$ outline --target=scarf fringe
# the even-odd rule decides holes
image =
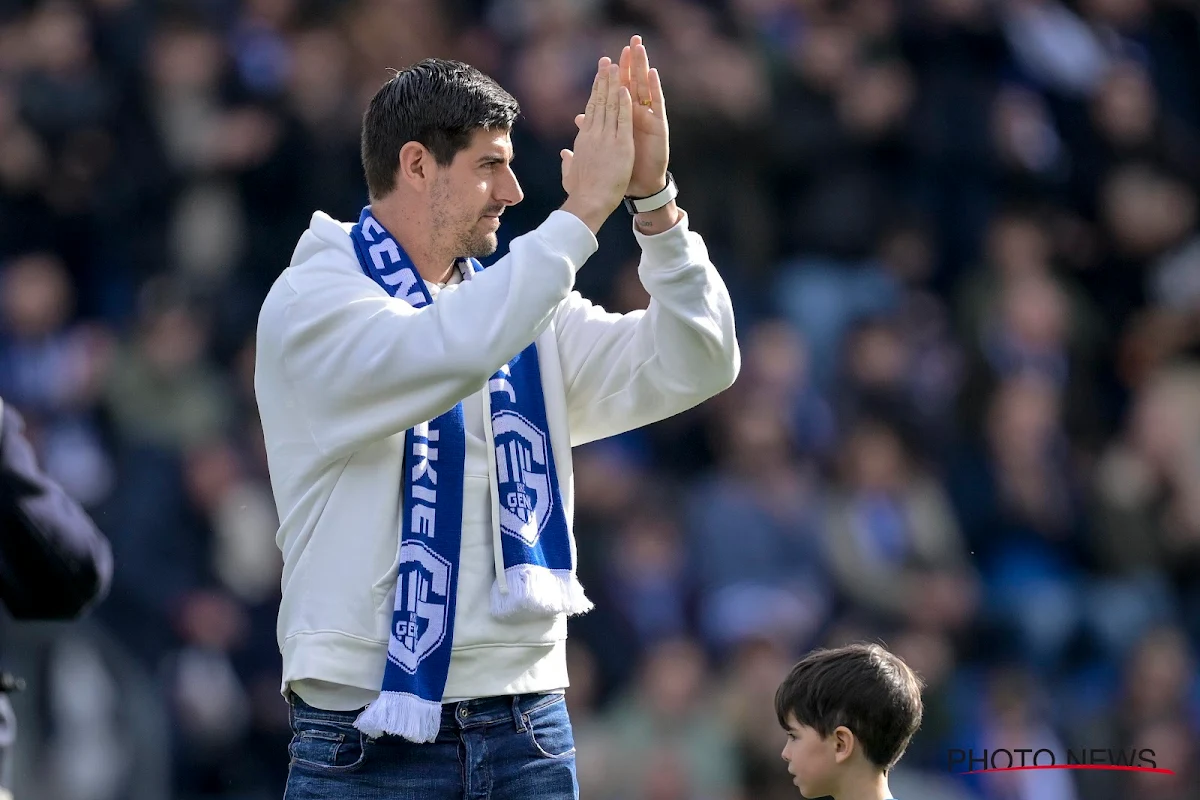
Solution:
[[[384,691],[358,717],[353,725],[373,739],[386,734],[397,736],[416,743],[429,743],[435,741],[440,728],[442,712],[442,703],[425,700],[407,693]]]
[[[493,582],[490,601],[492,615],[499,619],[508,619],[553,616],[562,613],[573,616],[589,612],[593,607],[577,577],[573,572],[564,570],[551,570],[540,566],[528,564],[517,564],[505,570],[508,587],[506,594],[500,591],[499,582]]]

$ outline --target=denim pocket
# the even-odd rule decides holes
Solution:
[[[523,714],[527,735],[533,746],[540,756],[554,759],[565,758],[574,754],[576,749],[564,696],[559,695],[557,699]]]
[[[366,756],[365,734],[352,727],[348,729],[334,723],[330,723],[297,719],[294,724],[294,734],[288,750],[292,763],[327,771],[351,771],[361,766]]]

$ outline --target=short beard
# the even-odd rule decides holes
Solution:
[[[478,231],[479,218],[470,222],[462,219],[461,224],[465,228],[469,223],[470,229],[464,231],[460,228],[456,236],[452,231],[461,223],[456,218],[445,185],[435,185],[432,196],[433,204],[433,219],[435,240],[441,240],[447,234],[455,236],[453,258],[482,258],[492,255],[498,248],[498,242],[494,233]]]
[[[460,240],[460,257],[480,259],[492,255],[498,248],[498,242],[494,234],[473,232]]]

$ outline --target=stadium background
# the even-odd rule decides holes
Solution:
[[[366,0],[350,3],[297,0],[0,0],[0,393],[25,413],[44,461],[112,537],[118,565],[111,598],[83,625],[3,627],[3,660],[31,682],[20,695],[19,800],[255,800],[282,796],[288,738],[274,633],[280,563],[251,375],[256,309],[315,208],[351,220],[366,201],[357,156],[359,115],[388,70],[431,55],[464,58],[498,78],[524,105],[513,139],[526,200],[505,215],[504,237],[527,231],[561,202],[558,150],[569,143],[597,59],[640,31],[664,79],[681,200],[733,291],[745,366],[736,387],[692,413],[577,453],[578,527],[582,579],[600,608],[572,625],[571,692],[584,797],[602,800],[770,800],[795,796],[783,768],[771,693],[787,666],[807,648],[871,637],[897,650],[928,681],[926,721],[892,783],[903,800],[1194,800],[1200,796],[1200,350],[1200,13],[1192,0]],[[1176,777],[1096,771],[950,777],[947,748],[1151,748]],[[578,285],[618,311],[644,306],[628,219],[616,212]]]

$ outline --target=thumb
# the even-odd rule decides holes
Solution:
[[[564,149],[559,153],[562,160],[562,177],[564,184],[570,171],[574,153],[568,149]]]

